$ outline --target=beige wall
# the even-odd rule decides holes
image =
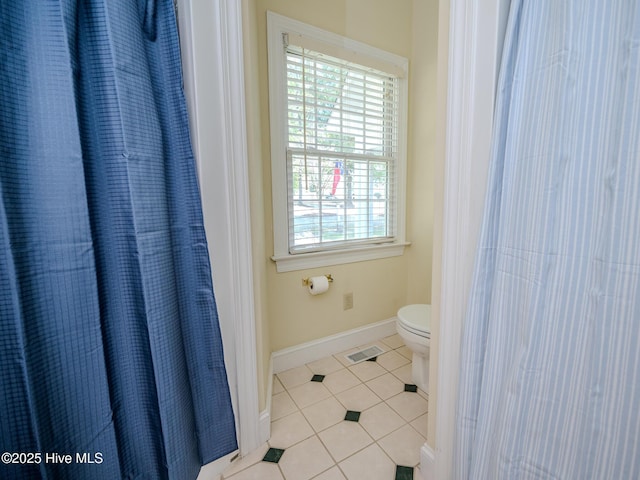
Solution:
[[[438,0],[414,0],[411,25],[412,39],[410,86],[409,153],[407,196],[407,237],[414,242],[411,248],[407,250],[408,275],[407,303],[431,302],[432,284],[433,234],[434,214],[434,174],[436,167],[434,160],[436,129],[437,44],[438,38]]]
[[[257,321],[261,410],[264,406],[270,353],[288,347],[393,317],[399,307],[406,303],[431,302],[434,165],[436,75],[438,11],[437,0],[244,0],[245,22],[247,97],[252,225],[255,240],[254,257]],[[403,56],[410,60],[410,94],[407,202],[407,239],[412,243],[403,256],[287,273],[276,273],[275,265],[269,258],[273,253],[266,34],[266,10],[275,12]],[[327,294],[311,297],[302,285],[302,278],[330,272],[335,280]],[[353,293],[354,308],[344,312],[342,299],[344,293]]]

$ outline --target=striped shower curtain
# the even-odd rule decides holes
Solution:
[[[178,38],[172,0],[0,0],[0,454],[0,479],[112,480],[117,479],[195,479],[202,465],[236,449],[235,425],[227,381],[193,155],[191,150],[181,74]]]
[[[484,220],[467,314],[463,329],[461,369],[454,455],[454,478],[469,480],[532,479],[640,479],[640,0],[512,0],[498,88],[492,156]]]

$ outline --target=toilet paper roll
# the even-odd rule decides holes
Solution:
[[[324,293],[328,290],[329,284],[328,280],[326,276],[317,276],[309,278],[308,290],[311,295],[318,295]]]

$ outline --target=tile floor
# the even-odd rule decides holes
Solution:
[[[413,386],[411,378],[411,353],[397,334],[372,343],[274,375],[271,415],[271,438],[265,445],[243,458],[236,460],[223,474],[224,480],[408,480],[421,479],[419,468],[419,451],[425,441],[427,430],[428,394]],[[352,365],[345,355],[371,345],[380,346],[385,352],[374,359]]]

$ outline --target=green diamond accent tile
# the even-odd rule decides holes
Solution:
[[[405,384],[404,391],[407,392],[411,392],[416,393],[417,391],[417,386],[413,384]]]
[[[313,382],[323,382],[325,375],[314,374],[311,380]]]
[[[348,410],[346,413],[344,420],[348,421],[357,422],[359,421],[359,419],[361,412]]]
[[[282,456],[285,450],[281,449],[273,448],[269,448],[269,449],[263,458],[263,461],[274,463],[278,463]]]
[[[413,480],[414,476],[414,468],[412,467],[403,466],[397,465],[396,467],[396,471],[395,480]]]

